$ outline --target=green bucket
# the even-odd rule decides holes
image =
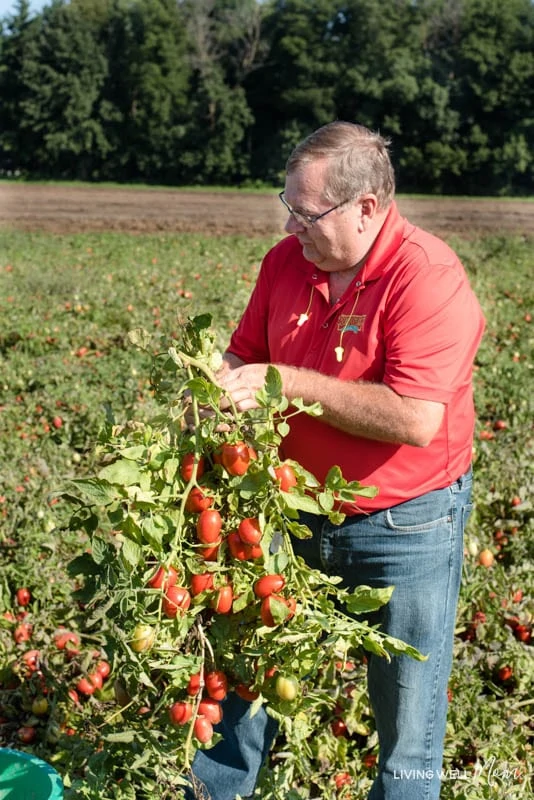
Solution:
[[[48,764],[35,756],[15,750],[0,748],[0,800],[63,800],[63,785],[59,774]]]

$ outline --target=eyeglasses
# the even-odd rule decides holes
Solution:
[[[324,212],[317,215],[310,215],[293,209],[286,201],[284,191],[279,193],[279,198],[289,213],[295,220],[298,223],[306,228],[311,227],[319,220],[345,204],[349,202],[349,200],[345,200]]]

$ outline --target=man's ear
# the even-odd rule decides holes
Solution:
[[[359,228],[360,232],[367,230],[374,219],[378,209],[378,203],[376,195],[369,193],[360,197],[358,201],[360,207]]]
[[[377,211],[378,205],[377,197],[373,194],[363,195],[360,199],[362,217],[368,217],[372,219]]]

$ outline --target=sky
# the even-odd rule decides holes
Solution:
[[[15,0],[0,0],[0,17],[2,18],[6,16],[14,13],[15,5]],[[44,6],[49,4],[49,0],[30,0],[30,6],[31,12],[39,12]]]

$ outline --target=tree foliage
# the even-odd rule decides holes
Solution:
[[[396,0],[386,6],[378,0],[73,0],[54,0],[39,14],[30,16],[28,0],[17,0],[13,13],[4,20],[0,37],[0,90],[3,124],[0,133],[0,170],[26,176],[189,184],[240,184],[248,180],[280,184],[286,157],[298,140],[318,126],[337,118],[360,122],[391,137],[400,190],[464,194],[532,194],[534,183],[534,3],[530,0]]]

